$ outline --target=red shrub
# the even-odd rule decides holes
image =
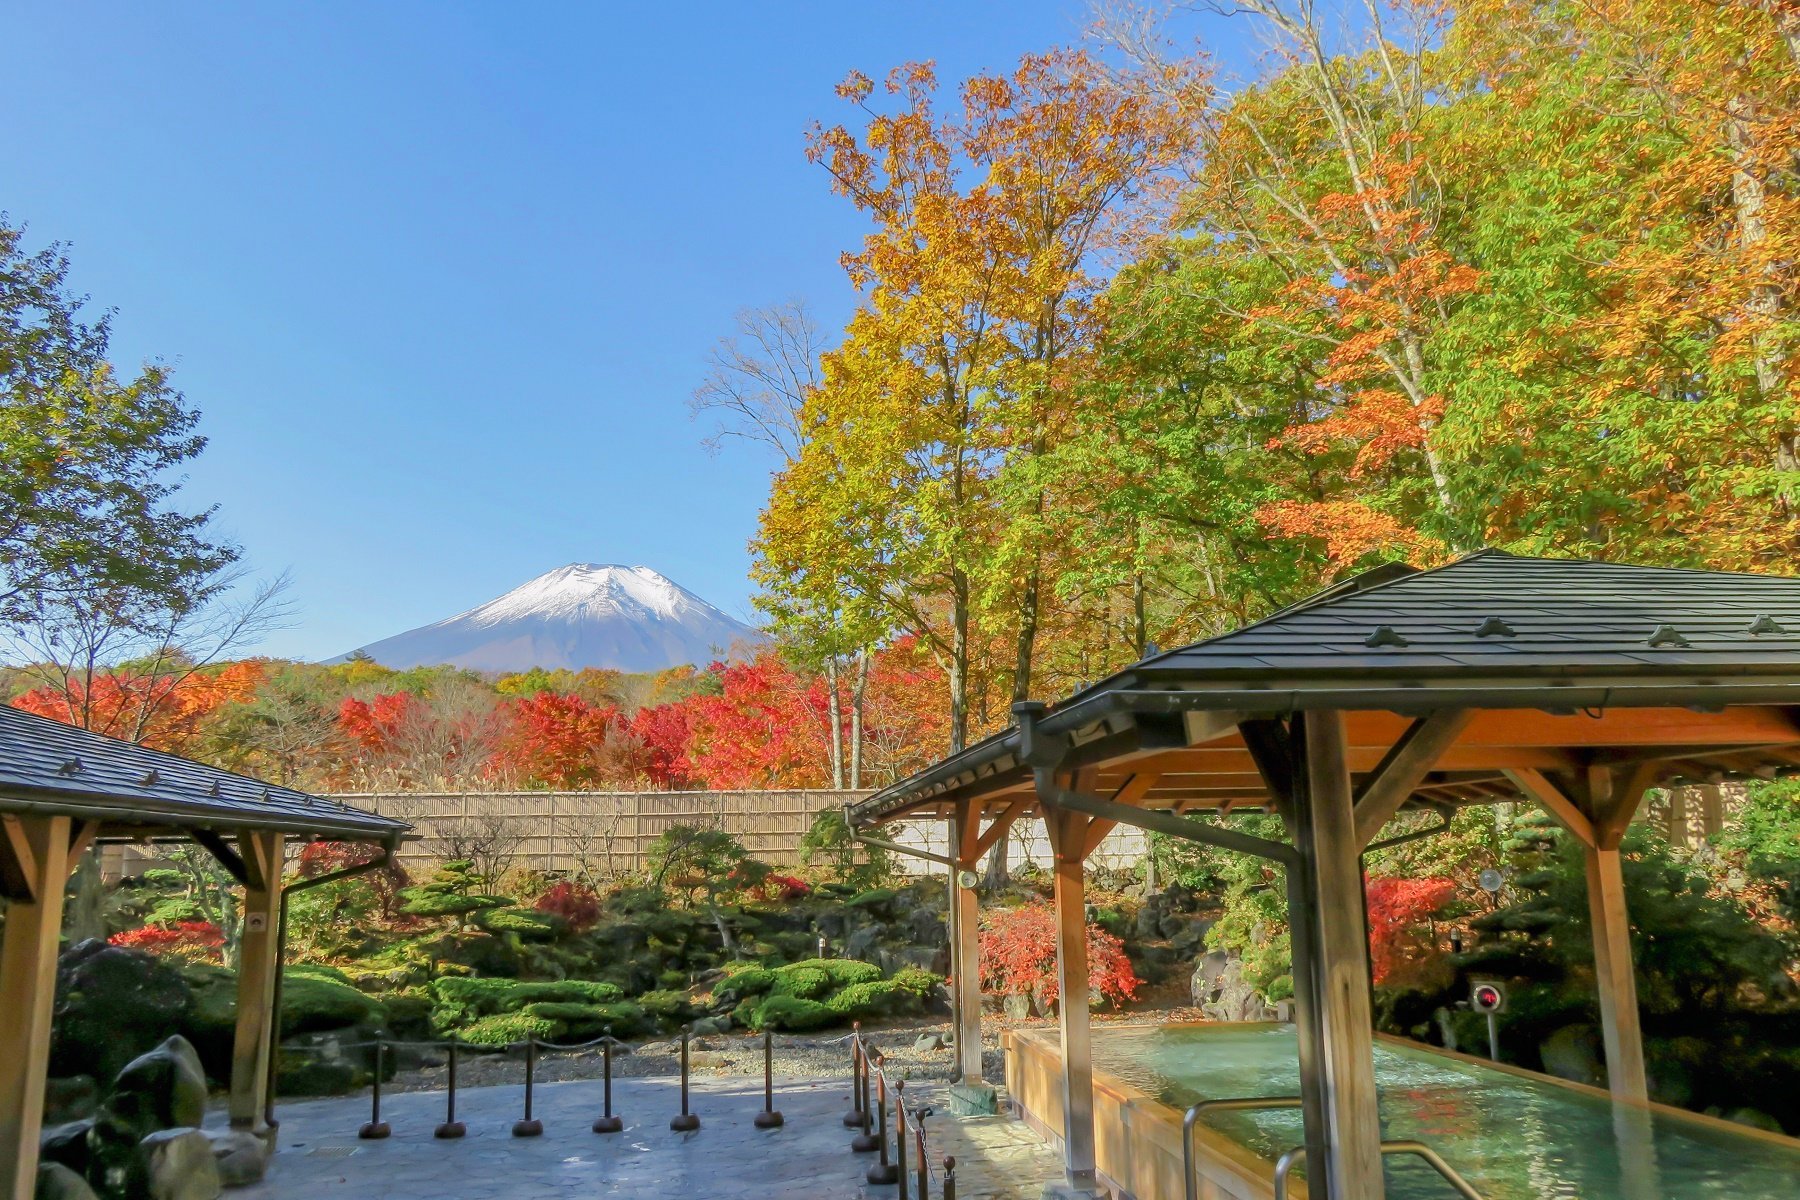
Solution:
[[[116,934],[108,939],[111,945],[144,951],[161,956],[173,956],[194,959],[221,960],[224,937],[220,928],[211,922],[191,921],[168,927],[149,926]]]
[[[1440,910],[1455,894],[1455,883],[1451,878],[1427,877],[1422,879],[1370,878],[1367,887],[1369,931],[1373,980],[1377,985],[1387,982],[1395,973],[1424,960],[1433,948],[1418,928],[1426,919]]]
[[[537,910],[562,917],[572,931],[578,932],[590,927],[597,922],[600,911],[600,898],[590,889],[577,883],[565,881],[556,884],[541,895],[534,904]]]
[[[1055,1003],[1059,992],[1056,976],[1056,920],[1049,905],[1035,902],[1015,909],[994,911],[985,918],[979,945],[982,989],[1001,994],[1036,994],[1046,1003]],[[1133,998],[1141,982],[1134,974],[1120,939],[1090,923],[1087,928],[1090,993],[1115,1005]]]
[[[757,890],[763,900],[795,900],[810,894],[812,889],[807,883],[793,876],[771,873],[762,880]]]

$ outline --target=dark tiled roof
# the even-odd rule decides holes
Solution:
[[[1148,683],[1160,676],[1197,672],[1227,676],[1351,673],[1367,677],[1399,673],[1572,671],[1637,673],[1686,666],[1715,671],[1800,666],[1800,579],[1525,557],[1486,550],[1444,566],[1356,589],[1334,590],[1234,632],[1150,658],[1130,670]]]
[[[161,752],[0,705],[0,811],[63,812],[102,820],[102,836],[155,831],[157,827],[274,830],[351,840],[386,841],[411,828],[405,823],[291,789],[211,767],[177,755]]]
[[[1051,706],[1044,727],[1071,734],[1122,708],[1152,713],[1199,709],[1285,714],[1305,707],[1420,712],[1442,707],[1570,709],[1739,704],[1800,705],[1800,579],[1583,561],[1532,558],[1485,550],[1428,571],[1391,563],[1342,582],[1243,629],[1149,657]],[[989,737],[854,806],[858,822],[881,819],[929,795],[1020,770],[1017,727]]]

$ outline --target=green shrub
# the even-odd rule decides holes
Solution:
[[[896,971],[890,979],[894,986],[911,994],[922,1000],[930,998],[945,981],[944,977],[918,967],[908,966]]]
[[[775,981],[772,990],[774,994],[812,1000],[820,998],[833,988],[832,978],[825,970],[809,965],[797,964],[777,969],[774,973]]]
[[[846,902],[849,907],[869,909],[880,909],[891,905],[899,896],[899,891],[887,888],[875,888],[858,894]]]
[[[764,994],[770,991],[776,982],[774,973],[762,967],[750,966],[743,969],[732,971],[714,986],[713,995],[720,1000],[735,1000]]]
[[[849,985],[835,992],[825,1000],[825,1007],[842,1020],[857,1020],[892,1014],[914,1003],[915,999],[912,994],[897,987],[890,981],[868,981]]]
[[[387,994],[381,1001],[389,1030],[397,1034],[420,1033],[428,1032],[433,1003],[429,994],[421,990],[410,990]]]
[[[840,1017],[825,1005],[816,1001],[789,995],[776,994],[765,998],[755,1010],[751,1028],[799,1032],[823,1028],[837,1022]]]
[[[485,1016],[459,1031],[460,1040],[479,1045],[503,1045],[515,1042],[522,1042],[532,1037],[543,1039],[555,1038],[563,1033],[564,1027],[558,1022],[520,1012]]]

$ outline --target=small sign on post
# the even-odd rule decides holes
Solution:
[[[1497,1014],[1506,1008],[1506,997],[1504,988],[1498,981],[1486,980],[1472,980],[1469,1006],[1475,1011],[1486,1015],[1489,1040],[1490,1060],[1499,1062],[1497,1022]]]
[[[244,922],[244,928],[246,932],[266,932],[268,928],[268,919],[266,913],[258,912],[252,912],[245,915]]]

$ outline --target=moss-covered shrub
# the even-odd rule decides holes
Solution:
[[[802,963],[774,970],[774,984],[771,990],[776,995],[793,997],[815,1001],[833,989],[833,981],[826,971]]]
[[[791,995],[775,994],[761,1001],[754,1012],[750,1027],[757,1030],[768,1029],[797,1032],[820,1029],[838,1022],[841,1018],[823,1003]]]
[[[783,970],[814,969],[825,971],[834,987],[838,987],[879,980],[883,977],[881,968],[874,964],[846,958],[815,958],[792,964]]]
[[[895,987],[910,993],[922,1001],[931,998],[945,981],[943,977],[922,968],[908,966],[896,971],[890,980]]]
[[[424,1037],[430,1033],[431,1025],[430,1021],[433,1004],[431,996],[423,990],[408,990],[387,994],[381,1001],[385,1014],[385,1022],[390,1031],[398,1037]]]
[[[771,990],[775,983],[775,974],[767,969],[751,965],[732,970],[714,986],[713,995],[721,1001],[732,1001],[765,994]]]
[[[525,1041],[529,1038],[551,1039],[561,1035],[565,1027],[558,1022],[520,1012],[513,1012],[484,1017],[466,1026],[457,1033],[461,1040],[478,1045],[500,1045]]]
[[[457,977],[436,979],[429,987],[433,1002],[432,1021],[439,1030],[453,1030],[489,1016],[518,1012],[528,1004],[540,1002],[563,1002],[603,1004],[623,999],[624,993],[618,986],[607,982],[571,980],[548,982],[525,982],[509,979]]]
[[[586,1041],[607,1032],[617,1038],[630,1038],[650,1031],[654,1027],[644,1008],[632,1002],[621,1001],[611,1003],[597,1004],[574,1002],[532,1002],[520,1010],[523,1015],[553,1022],[561,1027],[567,1036]]]
[[[501,934],[514,934],[522,938],[547,940],[553,938],[567,926],[562,918],[552,913],[519,907],[508,907],[481,911],[475,919],[478,925],[489,932]]]
[[[912,994],[898,988],[890,981],[868,981],[849,985],[831,994],[824,1002],[825,1006],[841,1020],[860,1020],[892,1014],[916,1001]]]

